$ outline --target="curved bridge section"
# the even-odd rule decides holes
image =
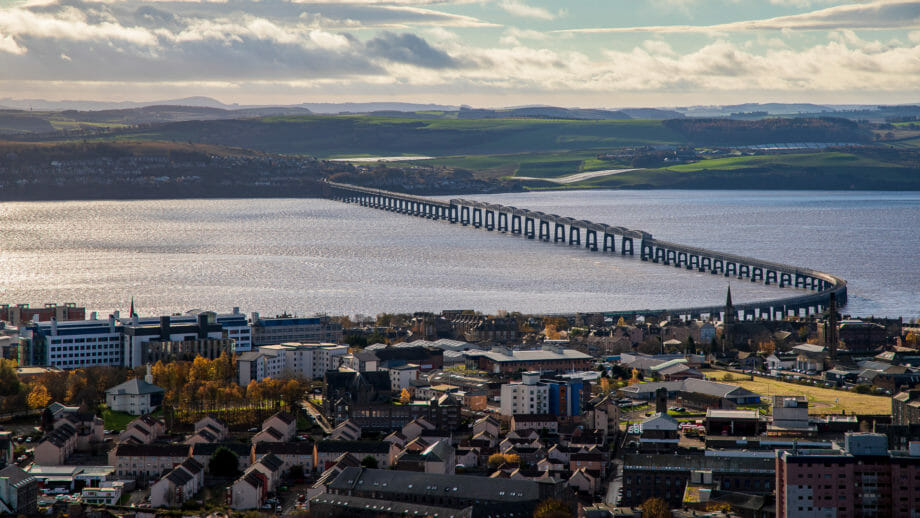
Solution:
[[[584,247],[587,251],[634,256],[658,264],[771,285],[799,288],[813,292],[795,296],[766,301],[733,305],[740,319],[773,319],[793,315],[805,315],[823,312],[829,305],[831,297],[835,297],[837,306],[845,306],[847,298],[846,281],[833,275],[809,269],[656,240],[650,233],[509,206],[462,199],[440,200],[327,181],[324,185],[324,195],[331,199],[399,213],[515,235],[529,239]],[[621,312],[615,314],[648,315],[672,314],[693,317],[716,314],[724,310],[724,306],[697,307],[641,310]]]

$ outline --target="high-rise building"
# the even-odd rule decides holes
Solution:
[[[776,504],[777,516],[790,518],[833,517],[841,518],[860,517],[915,517],[920,506],[920,443],[911,443],[909,451],[888,451],[888,439],[884,434],[868,433],[847,433],[841,449],[776,451]]]

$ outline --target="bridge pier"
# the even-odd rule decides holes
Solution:
[[[611,251],[609,252],[615,252],[615,245],[616,235],[605,232],[603,238],[603,252]]]
[[[470,225],[470,208],[466,206],[461,206],[460,211],[460,223],[464,226]]]
[[[451,224],[455,224],[458,223],[459,217],[459,210],[458,206],[451,204],[448,208],[448,219]]]
[[[737,275],[738,273],[737,267],[737,263],[730,261],[726,261],[725,266],[725,271],[724,276]]]
[[[493,231],[495,228],[495,212],[487,209],[485,212],[485,229],[488,231]]]
[[[712,262],[711,274],[722,274],[725,272],[725,268],[724,261],[718,258],[714,258]]]
[[[750,266],[746,264],[740,264],[738,268],[738,278],[741,279],[745,277],[746,277],[750,278],[751,274],[750,273]]]
[[[712,271],[712,258],[708,257],[701,257],[698,270],[700,272],[708,271],[706,270]]]
[[[675,267],[679,267],[682,265],[686,265],[689,269],[688,256],[687,252],[681,251],[677,253],[677,257],[675,263]]]
[[[634,256],[633,243],[633,238],[624,236],[621,239],[621,255],[627,255]]]
[[[472,224],[474,228],[481,228],[483,223],[482,209],[474,206],[472,216]]]
[[[642,261],[646,261],[650,259],[654,260],[655,256],[655,248],[649,243],[643,241],[641,245],[641,249],[640,258]]]
[[[550,226],[548,221],[540,220],[539,225],[539,239],[548,242],[550,239]]]
[[[554,237],[553,239],[554,243],[562,242],[564,243],[566,239],[566,234],[564,225],[557,222],[554,227]]]
[[[700,257],[695,254],[690,254],[686,267],[688,270],[695,269],[702,271],[700,267]]]
[[[498,231],[503,232],[508,232],[508,214],[504,212],[498,212],[498,221],[497,228],[498,226]]]
[[[665,251],[665,255],[666,259],[665,265],[669,265],[672,261],[676,263],[677,259],[677,251],[668,249]]]
[[[594,252],[598,251],[597,240],[597,232],[594,230],[586,229],[586,235],[585,240],[586,248]]]
[[[512,214],[511,217],[511,234],[522,234],[521,220],[521,216]]]
[[[654,263],[658,263],[660,261],[665,265],[669,265],[668,250],[663,248],[656,247],[654,251],[654,255],[653,260]]]
[[[580,235],[580,229],[575,226],[569,226],[569,239],[568,243],[571,247],[571,245],[580,246],[581,242]]]
[[[792,284],[792,278],[791,274],[783,272],[781,272],[780,275],[779,287],[782,288],[786,287],[787,285]]]
[[[778,275],[776,271],[770,270],[766,270],[766,276],[764,280],[764,285],[770,285],[772,281],[772,283],[778,283]]]
[[[535,239],[535,223],[533,218],[527,217],[524,223],[524,231],[526,238],[531,239]]]
[[[764,280],[764,271],[762,267],[753,266],[750,277],[751,282],[756,282]]]

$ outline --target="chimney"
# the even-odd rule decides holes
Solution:
[[[110,333],[114,333],[115,330],[116,318],[114,314],[110,314],[109,317],[109,327]]]
[[[94,320],[93,321],[97,320],[97,314],[95,311],[90,313],[90,320]]]
[[[51,328],[52,336],[57,336],[58,334],[58,328],[57,324],[58,324],[56,317],[52,317],[51,320]]]
[[[166,315],[160,317],[160,330],[161,340],[168,341],[170,337],[170,316]]]
[[[116,310],[113,314],[115,319],[120,319],[120,311]]]

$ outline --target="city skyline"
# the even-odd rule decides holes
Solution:
[[[640,5],[594,1],[568,5],[542,0],[387,0],[227,2],[163,1],[102,2],[81,0],[0,1],[0,82],[6,97],[85,100],[152,100],[204,95],[232,104],[292,104],[311,102],[403,101],[482,106],[545,104],[589,107],[668,106],[751,102],[884,103],[915,102],[920,52],[920,2],[893,0],[863,2],[776,0],[755,3],[730,0],[657,0]]]

